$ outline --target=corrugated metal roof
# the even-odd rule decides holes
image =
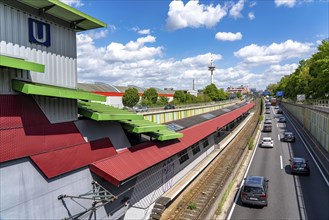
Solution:
[[[65,173],[88,165],[91,163],[104,158],[113,156],[117,154],[116,150],[111,142],[108,138],[102,138],[104,139],[95,140],[87,143],[49,152],[31,156],[31,158],[40,169],[48,178],[52,178]]]
[[[133,147],[124,152],[119,154],[116,156],[92,163],[89,167],[92,171],[105,179],[115,185],[118,186],[131,177],[140,173],[146,169],[176,154],[182,150],[188,148],[188,147],[214,132],[219,128],[223,127],[247,111],[255,105],[251,103],[240,108],[215,118],[196,125],[181,131],[184,136],[176,141],[170,141],[165,143],[161,142],[151,142]]]

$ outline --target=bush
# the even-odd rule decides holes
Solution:
[[[248,149],[251,150],[252,150],[254,145],[254,141],[253,138],[248,138]]]
[[[191,210],[197,209],[196,208],[196,204],[194,202],[190,202],[192,203],[189,203],[187,208]]]

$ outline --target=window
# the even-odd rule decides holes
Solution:
[[[179,158],[179,160],[180,164],[181,164],[188,160],[189,158],[187,151],[188,150],[184,150],[182,151],[178,154]]]
[[[201,141],[204,149],[205,148],[210,145],[209,144],[209,143],[207,138],[206,138]]]
[[[200,148],[198,143],[197,143],[193,145],[192,144],[192,149],[193,155],[196,155],[199,151],[200,153]]]

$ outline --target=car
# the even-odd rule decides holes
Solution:
[[[278,109],[277,112],[277,114],[283,114],[283,111],[280,109]]]
[[[284,132],[282,140],[285,142],[295,142],[296,139],[295,138],[294,134],[292,132],[288,131]]]
[[[270,124],[264,124],[263,129],[264,132],[271,132],[272,130],[272,125]]]
[[[264,124],[272,124],[272,120],[270,119],[265,119]]]
[[[265,112],[265,114],[270,114],[271,112],[268,108]]]
[[[279,106],[275,106],[275,109],[279,109]]]
[[[175,106],[173,104],[169,104],[164,107],[165,110],[170,109],[175,109]]]
[[[268,204],[268,184],[269,180],[262,176],[247,176],[241,190],[241,201],[243,205],[246,204],[262,206],[267,206]]]
[[[297,157],[293,157],[288,161],[290,162],[291,174],[303,174],[310,175],[310,168],[308,164],[308,160],[304,159],[306,158]]]
[[[134,107],[135,112],[147,112],[148,111],[148,107],[146,106],[138,105]]]
[[[273,147],[273,141],[271,137],[263,137],[263,138],[260,145],[262,147]]]
[[[281,116],[283,117],[279,117],[278,122],[282,123],[286,123],[286,121],[285,117]]]

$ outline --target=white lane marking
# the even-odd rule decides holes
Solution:
[[[279,128],[279,124],[278,123],[276,124],[277,128]]]
[[[280,142],[280,134],[278,134],[278,139]]]
[[[308,147],[308,146],[304,141],[301,136],[301,134],[300,134],[295,126],[289,118],[287,119],[289,120],[291,124],[294,128],[300,139],[303,143],[308,152],[316,165],[322,176],[328,186],[329,186],[329,182],[322,171],[320,167],[316,161]]]
[[[242,182],[239,189],[236,197],[233,204],[229,214],[227,218],[227,220],[230,220],[232,216],[234,210],[237,203],[237,201],[241,192],[242,187],[244,183],[244,179],[245,179],[249,170],[255,154],[258,147],[256,146],[259,146],[259,143],[261,135],[259,135],[259,137],[257,141],[257,143],[252,156],[250,161],[245,172]]]
[[[283,169],[282,155],[280,155],[280,161],[281,169]]]

